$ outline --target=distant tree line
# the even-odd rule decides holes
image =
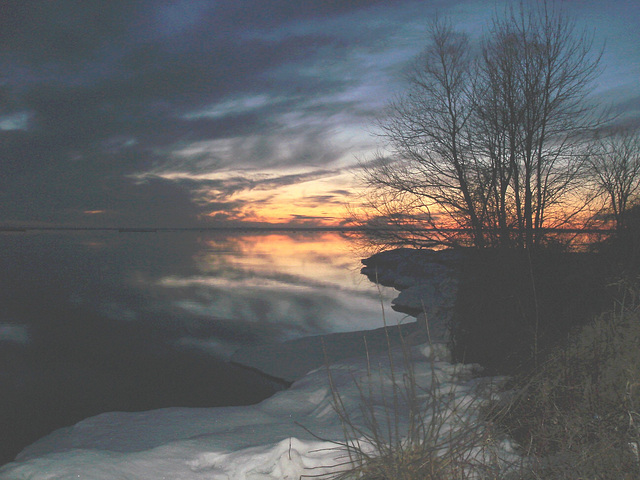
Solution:
[[[593,34],[577,28],[575,22],[556,4],[541,2],[531,7],[510,7],[494,17],[479,45],[471,41],[467,34],[456,31],[449,21],[437,19],[430,24],[428,46],[410,70],[408,92],[390,104],[379,124],[386,151],[360,163],[360,178],[365,186],[362,210],[354,211],[353,220],[384,244],[490,246],[532,249],[546,243],[552,229],[601,224],[607,212],[618,230],[625,227],[625,213],[640,194],[640,134],[634,129],[613,128],[613,118],[590,98],[595,79],[599,76],[602,51],[594,48]]]

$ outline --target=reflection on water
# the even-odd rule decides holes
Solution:
[[[382,326],[379,291],[358,273],[360,265],[347,240],[335,233],[312,234],[279,234],[236,236],[221,238],[204,238],[201,250],[194,256],[196,271],[191,275],[167,275],[158,280],[157,286],[164,289],[163,297],[172,299],[172,304],[184,311],[191,323],[188,338],[183,338],[181,343],[197,345],[226,356],[247,343],[260,343],[328,332],[358,330]],[[386,299],[388,304],[392,294],[385,290]]]
[[[212,406],[256,402],[273,393],[275,387],[253,374],[234,368],[225,361],[237,347],[322,333],[380,327],[382,320],[378,290],[359,274],[359,259],[346,239],[335,233],[232,234],[184,232],[138,233],[95,232],[0,234],[0,403],[0,429],[8,440],[0,449],[0,460],[7,461],[25,444],[55,428],[107,410],[142,410],[167,406]],[[385,311],[394,323],[401,315]],[[385,291],[387,306],[394,293]]]

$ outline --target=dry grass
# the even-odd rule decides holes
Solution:
[[[489,425],[478,421],[479,403],[469,402],[469,395],[461,395],[456,386],[443,388],[436,367],[437,355],[433,354],[429,359],[429,372],[417,372],[411,348],[403,341],[400,356],[389,348],[387,368],[376,370],[370,367],[366,378],[354,381],[359,393],[359,409],[355,415],[345,402],[333,379],[331,368],[327,369],[333,397],[333,407],[343,426],[344,440],[339,445],[344,454],[344,470],[332,477],[337,480],[457,480],[498,478],[501,467],[497,452],[498,447]],[[484,397],[480,389],[488,386],[478,381],[477,398]]]
[[[522,453],[532,459],[529,467],[521,472],[520,478],[537,479],[640,479],[640,374],[640,311],[638,307],[638,288],[625,282],[620,284],[621,294],[614,310],[600,316],[573,335],[565,347],[554,350],[543,364],[530,375],[516,378],[512,385],[518,392],[517,396],[496,418],[521,445]]]

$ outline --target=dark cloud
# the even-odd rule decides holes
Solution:
[[[106,48],[115,41],[128,33],[131,27],[132,11],[130,2],[113,1],[108,3],[97,0],[87,0],[82,2],[68,1],[51,2],[44,0],[35,0],[28,2],[17,0],[5,0],[2,5],[2,14],[0,18],[0,46],[5,50],[21,54],[25,61],[53,65],[57,62],[72,63],[95,54],[100,48]]]
[[[335,195],[316,195],[314,196],[310,196],[304,197],[304,201],[309,202],[316,204],[342,203],[342,198]]]
[[[0,197],[5,201],[0,223],[14,220],[58,223],[83,221],[83,211],[106,209],[110,205],[140,212],[114,214],[113,218],[145,218],[162,223],[174,220],[154,206],[158,197],[175,195],[174,209],[184,208],[182,218],[194,218],[200,213],[203,183],[169,180],[168,172],[199,175],[226,169],[311,167],[331,169],[350,156],[371,147],[375,141],[365,131],[383,103],[391,96],[403,65],[421,48],[425,21],[437,10],[444,14],[453,11],[466,28],[478,28],[472,19],[486,14],[483,5],[473,0],[416,2],[411,0],[310,1],[276,0],[223,1],[197,0],[114,0],[107,2],[99,0],[5,0],[0,11]],[[284,175],[276,180],[231,179],[218,186],[223,197],[239,190],[276,188],[302,180]],[[133,177],[163,173],[165,179],[144,183],[131,182]],[[637,92],[617,103],[638,110]],[[211,210],[224,214],[219,208],[227,199],[217,199]],[[602,20],[606,28],[615,24]]]
[[[191,188],[198,188],[219,199],[229,198],[235,194],[244,191],[268,191],[277,189],[280,187],[294,185],[307,182],[313,180],[333,176],[337,174],[339,170],[329,170],[319,169],[308,172],[296,174],[289,174],[277,176],[269,176],[248,172],[244,175],[236,175],[228,178],[207,180],[209,179],[198,180],[184,179],[180,182],[191,186]]]
[[[316,216],[304,215],[299,215],[295,214],[297,215],[292,215],[293,222],[299,222],[310,223],[314,224],[319,221],[322,221],[327,219],[327,217]]]
[[[354,194],[353,193],[353,192],[348,190],[344,190],[338,189],[337,190],[333,190],[329,192],[329,193],[333,195],[340,196],[348,197]]]
[[[132,184],[125,176],[157,167],[203,172],[230,160],[211,153],[207,159],[170,157],[173,150],[194,142],[233,138],[242,147],[233,158],[240,165],[272,165],[329,163],[339,156],[326,145],[326,126],[285,125],[280,117],[296,110],[311,98],[345,89],[351,79],[299,74],[294,66],[312,65],[320,55],[340,56],[345,46],[337,37],[318,32],[278,33],[278,28],[299,21],[329,17],[377,3],[299,5],[294,2],[255,2],[241,6],[236,2],[170,2],[166,1],[114,2],[60,0],[56,1],[6,1],[0,16],[0,58],[3,68],[0,122],[8,127],[0,131],[4,196],[12,198],[13,209],[1,220],[68,221],[82,210],[148,209],[158,196],[174,194],[184,199],[184,188],[163,186],[164,192],[158,192],[160,183]],[[221,114],[206,113],[226,98],[260,93],[265,99],[264,105],[243,111],[233,108]],[[225,190],[275,187],[296,181],[295,177],[266,181],[228,181]],[[296,146],[287,155],[278,154],[279,144],[296,141]],[[20,126],[9,124],[16,114],[29,120]],[[163,213],[154,207],[145,218]],[[288,72],[286,82],[279,78],[277,72]],[[180,199],[174,205],[190,206]]]
[[[267,2],[259,0],[252,0],[240,3],[228,0],[225,4],[229,20],[248,26],[263,28],[270,27],[275,27],[293,20],[309,20],[325,18],[379,5],[403,4],[407,2],[382,0],[357,0],[345,2],[339,0],[302,2],[294,0],[278,0]]]
[[[55,178],[51,179],[48,168],[38,175],[31,175],[17,184],[9,182],[0,192],[0,202],[3,206],[3,218],[4,222],[27,224],[31,222],[83,226],[124,226],[139,227],[146,226],[187,227],[196,225],[202,210],[192,201],[192,192],[177,183],[159,178],[145,179],[142,183],[123,176],[105,176],[98,170],[81,169],[81,164],[74,169],[71,165],[68,170],[54,169]]]

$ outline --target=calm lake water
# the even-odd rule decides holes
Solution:
[[[256,375],[226,362],[236,348],[324,333],[378,328],[383,324],[378,289],[359,273],[361,256],[350,241],[338,233],[214,233],[182,232],[128,233],[106,232],[35,232],[0,235],[0,464],[10,461],[21,448],[51,431],[98,413],[116,410],[132,411],[174,406],[216,406],[255,403],[274,393],[277,387]],[[396,292],[384,288],[382,293],[388,322],[398,322],[404,316],[391,312],[389,305]]]

